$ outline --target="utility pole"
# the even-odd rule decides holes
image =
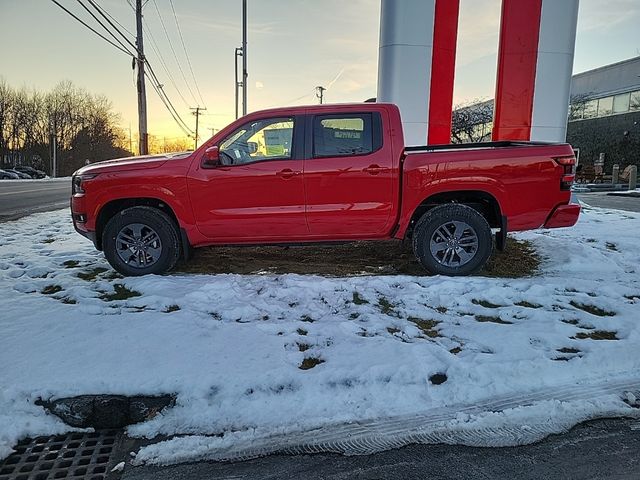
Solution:
[[[324,91],[326,91],[326,88],[322,86],[317,86],[316,89],[316,96],[319,100],[319,103],[323,105]]]
[[[242,58],[243,72],[242,76],[243,94],[243,116],[247,115],[247,79],[248,75],[247,70],[247,0],[243,0],[242,9]]]
[[[136,38],[137,52],[137,65],[138,69],[137,80],[138,105],[139,127],[139,155],[148,155],[148,140],[147,121],[146,94],[144,72],[145,59],[144,55],[143,38],[142,9],[142,0],[136,0],[136,28],[137,34]]]
[[[235,75],[235,118],[238,119],[239,115],[239,88],[242,87],[244,91],[243,83],[239,81],[238,74],[238,58],[243,56],[242,48],[235,48],[235,69],[234,67]]]
[[[199,116],[202,115],[201,111],[206,110],[206,108],[197,106],[199,107],[191,108],[191,110],[195,110],[191,113],[196,116],[195,131],[195,145],[194,149],[195,151],[198,147],[198,136],[199,120]]]

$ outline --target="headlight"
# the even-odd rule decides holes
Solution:
[[[87,174],[80,175],[74,175],[72,178],[72,194],[78,193],[82,194],[86,193],[83,187],[83,182],[94,178],[98,175],[94,174],[93,175]]]

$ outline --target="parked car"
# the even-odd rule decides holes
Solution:
[[[28,166],[15,166],[13,170],[29,175],[31,178],[40,179],[44,178],[47,176],[45,172]]]
[[[7,170],[0,169],[0,179],[18,179],[19,177],[17,174]]]
[[[282,108],[255,112],[230,124],[195,151],[182,154],[135,157],[90,164],[73,175],[71,207],[75,230],[91,239],[117,271],[129,276],[170,271],[181,255],[188,258],[191,248],[209,245],[268,244],[290,244],[371,240],[411,240],[417,260],[431,273],[447,275],[467,275],[478,271],[487,261],[494,248],[504,249],[507,231],[574,226],[581,207],[570,202],[575,162],[574,152],[568,144],[509,142],[405,147],[400,113],[396,105],[377,103]]]
[[[31,176],[27,174],[17,170],[14,168],[10,169],[5,170],[12,173],[13,173],[18,176],[19,179],[32,179],[32,177]]]

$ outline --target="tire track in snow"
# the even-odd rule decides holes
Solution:
[[[500,447],[522,445],[538,441],[551,434],[564,432],[578,423],[598,417],[620,416],[620,409],[579,414],[571,417],[555,418],[552,424],[548,422],[477,428],[463,425],[451,428],[441,424],[454,420],[462,414],[473,415],[503,411],[507,409],[531,406],[544,401],[568,402],[582,400],[597,400],[612,395],[621,396],[625,391],[640,391],[640,379],[627,378],[593,384],[573,384],[557,387],[550,387],[525,394],[502,396],[471,405],[461,405],[437,408],[425,415],[407,415],[342,424],[330,425],[316,429],[255,438],[250,441],[240,441],[231,447],[214,449],[199,455],[199,459],[218,461],[241,461],[273,454],[341,453],[348,455],[367,455],[416,443],[430,444],[434,443],[457,444],[482,447]],[[138,455],[138,463],[161,463],[162,459],[155,456],[153,445],[142,449]],[[640,411],[629,407],[629,416],[640,416]],[[194,458],[179,459],[174,461],[188,461]]]

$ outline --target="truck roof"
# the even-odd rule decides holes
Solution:
[[[320,105],[316,104],[295,106],[270,108],[249,113],[247,117],[256,115],[271,114],[278,115],[283,114],[287,115],[309,113],[332,113],[362,111],[369,111],[393,109],[399,108],[395,104],[389,103],[365,102],[359,102],[357,103],[347,103],[325,104]]]

